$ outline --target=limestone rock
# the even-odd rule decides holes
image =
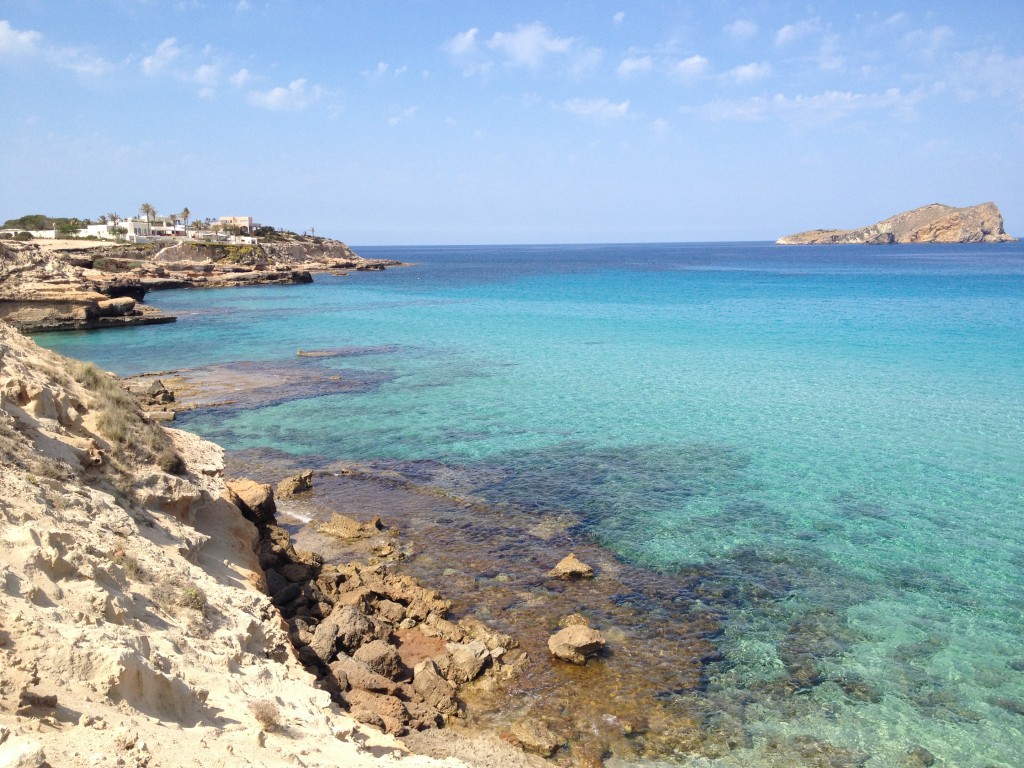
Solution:
[[[586,663],[586,658],[599,652],[605,647],[606,641],[600,632],[584,625],[575,624],[562,629],[549,639],[548,646],[552,654],[558,658],[582,665]]]
[[[402,664],[397,650],[384,640],[373,640],[357,649],[353,655],[355,659],[366,664],[369,669],[378,674],[396,680],[402,672]]]
[[[461,685],[475,679],[481,672],[485,664],[491,656],[485,642],[478,640],[467,643],[447,643],[447,652],[439,666],[445,678],[455,685]]]
[[[304,471],[304,472],[285,478],[278,483],[276,492],[277,498],[285,498],[311,490],[313,473],[312,471]]]
[[[226,480],[226,498],[241,510],[244,516],[260,528],[274,523],[276,519],[276,505],[274,499],[272,486],[247,479]]]
[[[594,571],[592,567],[580,561],[574,553],[571,553],[561,560],[547,575],[551,577],[565,580],[586,579],[594,577]]]
[[[782,237],[776,243],[785,245],[814,244],[877,244],[900,243],[991,243],[1015,241],[1003,230],[1003,218],[995,203],[988,203],[962,208],[933,204],[901,213],[870,226],[852,230],[812,230]]]
[[[534,718],[523,718],[512,725],[511,734],[524,750],[546,757],[550,757],[564,744],[564,739],[560,738],[554,731],[541,721]]]
[[[432,707],[442,714],[455,714],[459,709],[454,697],[454,692],[451,686],[441,674],[437,664],[433,661],[428,659],[418,664],[414,670],[413,683],[413,689]]]

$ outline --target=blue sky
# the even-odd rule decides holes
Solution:
[[[197,216],[250,215],[264,223],[338,237],[354,244],[760,240],[815,227],[856,227],[929,202],[966,205],[992,200],[1000,206],[1011,234],[1024,234],[1024,2],[789,2],[785,0],[606,2],[474,2],[447,0],[301,2],[297,0],[0,0],[0,220],[30,213],[92,217],[114,210],[125,216],[147,201],[164,213],[187,207]]]

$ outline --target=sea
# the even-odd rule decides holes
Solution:
[[[743,243],[355,247],[363,257],[397,259],[408,266],[346,275],[317,275],[311,284],[151,293],[149,302],[179,317],[177,324],[35,337],[43,345],[123,374],[186,369],[281,379],[261,396],[181,414],[179,425],[227,447],[234,469],[282,474],[293,468],[316,468],[315,507],[291,526],[299,540],[317,545],[307,520],[330,509],[365,518],[375,513],[401,531],[405,567],[453,600],[453,617],[476,616],[521,639],[531,665],[506,689],[469,699],[472,721],[501,730],[517,717],[538,717],[567,739],[562,761],[589,754],[612,765],[1024,767],[1024,245],[787,246]],[[547,658],[544,642],[568,613],[583,614],[609,641],[606,653],[579,669]],[[596,567],[592,582],[554,583],[545,572],[571,550]]]

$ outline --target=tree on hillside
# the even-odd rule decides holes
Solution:
[[[187,236],[189,220],[191,216],[191,213],[188,207],[186,207],[177,215],[182,219],[184,223],[184,227],[186,236]]]

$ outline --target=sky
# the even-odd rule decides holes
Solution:
[[[95,218],[104,213],[135,214],[143,202],[166,214],[188,208],[194,217],[251,216],[259,223],[340,238],[353,245],[727,241],[766,240],[810,228],[857,228],[919,205],[998,203],[1010,234],[1024,235],[1024,3],[1014,0],[790,2],[786,0],[539,1],[397,0],[0,0],[0,221],[31,213]]]

